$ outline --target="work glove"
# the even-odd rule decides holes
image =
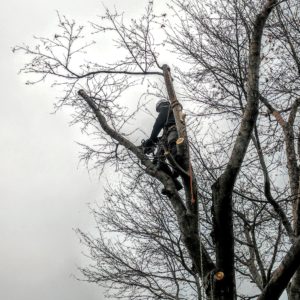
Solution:
[[[143,153],[145,154],[149,154],[154,151],[155,145],[154,141],[151,139],[147,139],[146,141],[142,141],[142,145]]]

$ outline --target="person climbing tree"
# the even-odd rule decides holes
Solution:
[[[92,263],[81,270],[85,280],[106,287],[108,296],[124,298],[187,299],[233,300],[257,298],[261,300],[278,299],[284,290],[288,290],[290,299],[298,299],[300,294],[300,235],[299,174],[297,152],[298,123],[299,91],[299,59],[297,55],[299,30],[297,12],[300,2],[271,0],[257,1],[191,1],[173,0],[170,13],[173,29],[168,19],[153,11],[152,0],[141,18],[125,21],[123,13],[107,10],[98,22],[92,23],[92,31],[98,34],[115,34],[114,42],[121,51],[112,62],[101,61],[102,54],[90,61],[83,53],[93,42],[83,40],[83,27],[59,14],[59,25],[53,36],[36,38],[33,46],[21,45],[12,49],[28,57],[21,70],[28,78],[27,85],[46,81],[64,91],[55,107],[73,107],[73,124],[80,123],[84,132],[96,138],[97,143],[85,146],[82,158],[102,175],[105,166],[115,166],[122,176],[119,184],[109,184],[105,197],[107,202],[93,213],[99,229],[95,235],[79,233],[91,254]],[[140,94],[152,95],[166,91],[176,124],[176,142],[178,167],[171,162],[171,130],[160,117],[160,110],[149,139],[143,145],[157,149],[166,140],[162,156],[156,161],[165,163],[165,170],[155,165],[147,154],[149,150],[134,145],[136,130],[126,131],[126,126],[147,102],[139,101],[136,110],[132,113],[134,103],[125,97],[129,88],[140,83]],[[165,57],[166,47],[179,57],[174,63],[176,74],[172,77],[170,68],[161,62],[160,54]],[[183,94],[193,119],[185,121],[184,109],[176,96],[173,81]],[[176,192],[174,170],[178,171],[185,191]],[[159,23],[167,36],[155,40]],[[157,187],[164,185],[167,197],[157,196]],[[208,233],[213,228],[215,235],[215,245],[211,240]],[[168,139],[158,139],[162,127]],[[284,176],[279,185],[276,178],[279,172]],[[166,114],[164,120],[170,122],[172,117]],[[104,41],[102,35],[99,39],[100,47]],[[111,239],[111,234],[118,235],[118,239]]]
[[[149,154],[156,149],[153,162],[157,165],[158,169],[163,171],[173,178],[175,185],[177,190],[181,190],[183,185],[177,180],[178,172],[173,168],[173,172],[167,163],[164,155],[166,150],[170,152],[172,156],[175,160],[179,161],[179,158],[177,154],[176,141],[178,137],[177,129],[176,128],[174,115],[169,102],[169,101],[162,99],[156,103],[156,111],[159,113],[156,119],[151,133],[150,138],[142,142],[142,149],[145,154]],[[164,134],[159,138],[158,136],[160,133],[162,129]],[[166,190],[164,188],[161,193],[166,194]]]

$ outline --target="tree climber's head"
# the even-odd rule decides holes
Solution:
[[[161,112],[159,111],[163,108],[169,107],[170,104],[169,101],[165,100],[166,99],[163,99],[159,100],[156,104],[156,111],[159,112]]]

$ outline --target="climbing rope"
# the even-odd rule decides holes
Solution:
[[[201,275],[200,273],[201,281],[200,289],[201,295],[203,300],[207,300],[206,293],[204,286],[204,271],[203,267],[202,244],[202,240],[201,225],[199,221],[199,239],[200,247],[199,245],[200,255],[200,269]]]
[[[203,264],[203,255],[202,238],[202,231],[201,224],[201,220],[200,218],[199,225],[199,240],[200,246],[199,244],[200,260],[200,266],[201,288],[201,292],[202,298],[203,300],[207,300],[208,299],[206,294],[205,283],[204,269]],[[191,167],[191,162],[190,164],[190,169]],[[191,177],[190,177],[191,179],[193,178]],[[200,212],[200,207],[199,210]],[[192,189],[192,186],[191,187]],[[202,204],[203,206],[203,203]],[[204,207],[203,208],[204,210]]]
[[[191,201],[192,204],[195,204],[196,201],[194,196],[193,187],[193,176],[191,161],[190,161],[189,162],[189,173],[190,185]],[[190,158],[189,156],[189,161],[190,159]]]

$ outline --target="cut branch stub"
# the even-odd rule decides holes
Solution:
[[[176,96],[176,95],[172,81],[172,79],[169,66],[165,64],[164,64],[162,68],[163,68],[163,73],[167,90],[169,98],[174,115],[178,136],[179,137],[177,143],[178,154],[182,156],[185,155],[185,158],[187,158],[187,162],[189,160],[187,148],[188,147],[187,142],[187,136],[185,122],[185,115],[182,110],[182,106],[178,100]]]
[[[197,203],[197,185],[193,175],[193,172],[190,161],[189,148],[188,138],[186,129],[185,118],[185,114],[183,113],[182,106],[178,100],[176,96],[175,90],[173,84],[169,66],[165,64],[162,67],[163,73],[171,107],[173,111],[176,127],[178,134],[178,138],[176,142],[177,154],[181,157],[180,162],[181,160],[180,166],[190,175],[183,178],[187,199],[191,199],[188,202],[188,206],[192,205],[195,214],[197,214],[197,205],[194,204]]]

